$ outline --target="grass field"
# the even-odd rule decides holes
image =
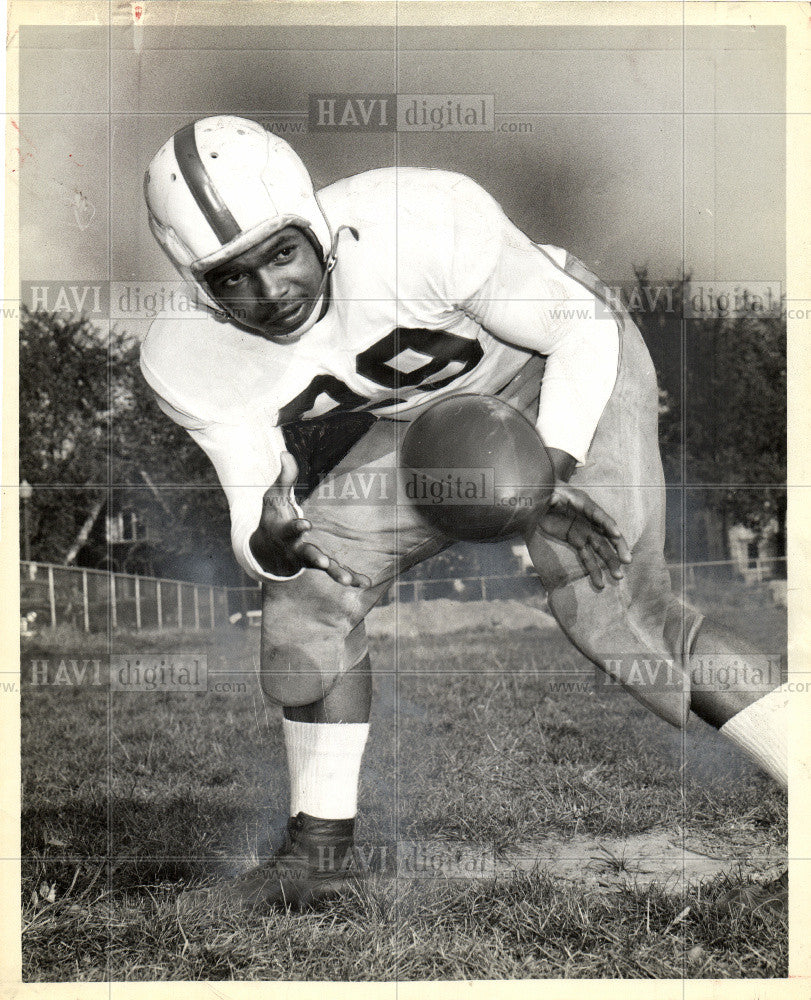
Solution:
[[[222,634],[211,642],[187,637],[120,639],[120,650],[205,649],[220,689],[194,694],[111,691],[107,684],[31,684],[30,659],[94,654],[87,640],[63,634],[53,641],[38,640],[23,649],[23,974],[25,980],[390,980],[585,977],[781,977],[787,974],[787,925],[781,916],[726,912],[715,901],[723,886],[776,874],[786,854],[786,797],[704,724],[694,719],[685,737],[658,720],[620,690],[591,684],[582,692],[555,689],[559,679],[591,679],[591,669],[555,630],[502,628],[374,639],[375,702],[362,779],[358,841],[373,870],[368,883],[319,913],[246,915],[223,912],[180,917],[176,904],[178,889],[238,872],[270,850],[287,818],[285,758],[278,712],[265,710],[253,673],[258,636]],[[446,859],[460,850],[492,862],[481,877],[422,876],[424,872],[392,868],[398,844],[434,845]],[[772,650],[785,648],[785,614],[744,595],[716,612]],[[96,639],[96,656],[106,654],[106,642]]]

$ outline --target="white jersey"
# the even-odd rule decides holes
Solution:
[[[547,357],[537,425],[544,442],[583,461],[617,374],[618,336],[615,320],[596,311],[593,295],[564,272],[565,250],[536,246],[509,221],[497,203],[471,179],[441,170],[380,169],[350,177],[319,191],[319,202],[333,230],[348,226],[340,235],[328,306],[324,316],[293,344],[275,344],[203,309],[156,319],[141,347],[141,367],[163,410],[190,432],[212,459],[230,503],[234,549],[241,564],[254,578],[269,577],[257,564],[247,544],[259,521],[263,493],[279,473],[283,425],[341,411],[365,409],[384,417],[409,421],[433,401],[458,392],[498,393],[537,352]]]

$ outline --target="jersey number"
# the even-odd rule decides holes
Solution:
[[[313,409],[317,399],[324,394],[335,404],[326,412],[358,410],[371,404],[376,408],[394,405],[403,399],[400,390],[420,386],[432,389],[442,388],[473,369],[484,355],[478,340],[471,340],[443,331],[420,329],[397,328],[356,357],[356,371],[361,376],[396,395],[389,399],[372,400],[353,391],[333,375],[323,374],[316,376],[304,391],[283,407],[279,415],[279,425],[291,423]],[[433,377],[441,372],[452,362],[462,366],[445,377],[432,381]],[[420,363],[419,355],[426,358]],[[411,352],[411,357],[406,357],[406,352]]]

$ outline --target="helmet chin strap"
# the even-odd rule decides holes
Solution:
[[[355,227],[348,225],[341,225],[337,229],[332,241],[332,246],[326,262],[326,267],[327,273],[331,272],[337,262],[337,250],[338,242],[341,232],[345,230],[349,231],[356,241],[359,241],[359,233]]]
[[[347,225],[340,225],[333,236],[330,252],[325,262],[324,272],[318,289],[314,297],[314,306],[308,315],[296,329],[289,332],[299,335],[312,327],[322,318],[329,304],[329,287],[330,275],[337,262],[337,250],[339,238],[342,231],[348,230],[357,242],[359,238],[359,233],[354,227]]]

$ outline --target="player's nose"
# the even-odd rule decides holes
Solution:
[[[277,274],[273,268],[259,268],[256,273],[258,288],[262,298],[273,302],[283,299],[288,288],[286,280]]]

